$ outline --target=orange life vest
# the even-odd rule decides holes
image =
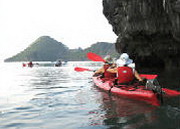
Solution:
[[[134,77],[135,78],[134,76],[133,69],[129,67],[125,66],[121,67],[118,67],[118,75],[117,80],[118,78],[118,83],[131,83],[129,82],[133,81]]]

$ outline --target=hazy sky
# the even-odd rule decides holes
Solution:
[[[9,57],[21,51],[38,38],[45,35],[49,36],[62,43],[66,45],[70,48],[76,48],[80,47],[85,48],[89,46],[94,43],[103,41],[112,43],[116,41],[116,35],[112,32],[112,27],[104,16],[102,12],[102,0],[0,0],[0,59]]]

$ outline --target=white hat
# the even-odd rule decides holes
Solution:
[[[117,65],[120,66],[129,65],[129,64],[133,63],[133,60],[128,57],[130,56],[126,53],[122,53],[120,57],[116,62]]]

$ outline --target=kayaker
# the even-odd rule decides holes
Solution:
[[[107,69],[114,69],[115,66],[116,68],[116,66],[111,56],[109,55],[108,55],[103,59],[106,61],[103,66],[103,67],[99,69],[96,71],[95,72],[93,76],[96,76],[101,75],[101,78],[103,78],[103,80],[110,79],[112,79],[116,77],[116,73],[108,72]]]
[[[62,60],[60,59],[58,59],[55,64],[56,67],[58,67],[62,66]]]
[[[122,53],[119,59],[116,61],[117,67],[113,69],[107,69],[107,72],[116,73],[117,75],[117,83],[120,84],[129,84],[133,82],[135,78],[139,81],[142,82],[143,80],[139,75],[137,71],[135,69],[135,63],[133,63],[133,60],[128,57],[130,56],[126,53]]]
[[[31,60],[28,64],[28,67],[33,67],[33,64]]]
[[[23,65],[21,66],[26,67],[26,64],[24,63],[21,64]]]

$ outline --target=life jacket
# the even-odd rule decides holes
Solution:
[[[118,82],[119,83],[129,83],[134,80],[135,77],[134,76],[133,69],[129,67],[125,66],[121,67],[118,67],[118,73],[117,74],[118,78],[117,76]]]
[[[102,67],[104,67],[104,78],[111,79],[116,77],[116,73],[112,73],[107,71],[107,69],[111,66],[107,64],[106,64]]]

